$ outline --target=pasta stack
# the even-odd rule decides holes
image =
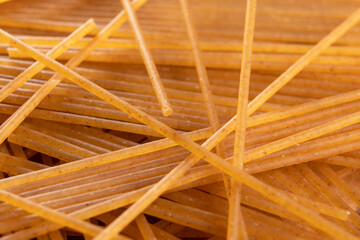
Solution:
[[[211,240],[230,239],[360,239],[360,41],[360,3],[355,0],[294,1],[276,0],[205,0],[61,0],[11,0],[0,4],[0,240],[32,239],[45,240],[88,239],[102,240],[119,239],[207,239]]]

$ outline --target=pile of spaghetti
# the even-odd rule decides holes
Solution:
[[[211,240],[264,239],[360,239],[360,2],[356,0],[297,1],[275,0],[132,0],[11,0],[0,3],[0,240],[34,239],[43,240],[92,239],[99,240],[122,239],[207,239]]]

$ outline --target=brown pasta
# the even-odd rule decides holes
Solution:
[[[86,0],[42,0],[36,1],[16,0],[0,1],[0,239],[9,240],[28,239],[51,240],[80,239],[210,239],[360,239],[359,162],[360,121],[359,36],[360,6],[354,1],[222,0],[199,1],[191,0]]]

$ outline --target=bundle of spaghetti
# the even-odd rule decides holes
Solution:
[[[360,128],[359,34],[360,6],[356,1],[223,0],[200,1],[196,0],[75,0],[0,1],[0,239],[37,239],[41,240],[90,239],[232,239],[360,239],[360,190],[359,186]]]

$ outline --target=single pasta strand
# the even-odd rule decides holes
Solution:
[[[180,0],[181,7],[183,16],[185,21],[187,31],[191,44],[191,46],[195,62],[198,77],[206,109],[212,132],[216,132],[220,128],[220,124],[210,85],[205,65],[204,66],[202,54],[200,49],[199,42],[195,28],[192,19],[187,0]],[[220,157],[224,158],[225,154],[224,149],[224,145],[221,141],[216,147],[217,152]],[[228,195],[230,190],[229,185],[229,178],[223,173],[224,182]]]
[[[241,170],[243,170],[245,147],[246,124],[247,120],[247,109],[249,94],[249,90],[251,70],[251,63],[253,39],[255,28],[256,0],[248,0],[246,4],[246,17],[244,31],[243,52],[241,64],[240,80],[239,84],[238,99],[235,134],[233,159],[232,161],[233,165]],[[232,181],[231,184],[231,192],[229,202],[229,209],[228,224],[227,239],[248,239],[246,228],[241,210],[241,204],[242,186]]]
[[[152,229],[150,225],[147,220],[143,214],[142,214],[138,216],[136,220],[136,223],[144,239],[145,240],[156,240],[156,238]]]
[[[208,77],[205,66],[204,66],[200,48],[198,43],[199,41],[197,37],[196,31],[190,14],[187,0],[180,0],[182,12],[185,20],[187,32],[190,40],[194,58],[196,63],[196,68],[203,97],[207,112],[207,113],[212,130],[214,132],[218,130],[220,126],[219,119],[216,111],[212,93]],[[224,151],[222,148],[220,151]],[[224,155],[221,152],[220,155]]]
[[[170,104],[156,67],[151,55],[150,51],[149,51],[144,38],[140,27],[134,11],[131,5],[129,0],[121,0],[123,4],[125,10],[128,16],[131,25],[135,34],[137,40],[139,44],[140,51],[151,81],[156,95],[164,116],[168,116],[172,114],[173,111]]]

